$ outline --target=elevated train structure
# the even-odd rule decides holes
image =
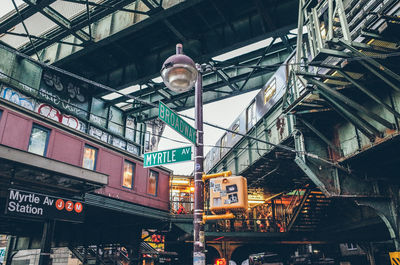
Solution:
[[[305,221],[298,220],[301,230],[316,234],[333,235],[335,225],[330,221],[343,222],[340,231],[347,231],[348,239],[356,240],[360,233],[359,227],[355,230],[351,220],[363,223],[363,217],[352,216],[337,208],[338,204],[349,209],[362,209],[381,219],[375,223],[385,238],[393,240],[392,250],[399,250],[398,177],[397,167],[399,156],[396,152],[399,146],[399,93],[400,89],[399,56],[400,3],[396,1],[328,1],[300,1],[297,45],[296,50],[279,68],[256,96],[207,155],[205,165],[206,171],[210,173],[228,170],[248,178],[249,184],[259,186],[273,194],[301,187],[317,188],[329,202],[325,218]],[[287,229],[295,231],[300,227],[287,224]],[[364,231],[371,231],[372,227],[365,223]],[[301,209],[297,209],[296,217],[301,216]],[[371,232],[371,241],[377,235]]]
[[[3,149],[0,193],[1,202],[5,202],[9,188],[18,188],[83,200],[87,203],[87,225],[61,221],[51,222],[33,222],[1,214],[1,230],[16,235],[10,243],[15,249],[39,247],[40,231],[56,231],[58,245],[67,246],[84,261],[90,256],[99,259],[99,248],[120,250],[123,245],[134,256],[138,249],[147,247],[146,253],[154,254],[153,250],[139,240],[141,228],[150,227],[164,232],[174,249],[189,246],[192,228],[190,216],[170,215],[168,211],[168,177],[171,172],[161,167],[151,170],[143,169],[141,155],[146,144],[146,121],[155,117],[156,109],[140,100],[155,102],[160,100],[177,111],[193,106],[193,92],[180,95],[166,91],[162,84],[153,80],[163,60],[178,41],[182,41],[196,61],[213,64],[215,71],[205,76],[205,102],[210,102],[262,87],[260,92],[235,121],[206,157],[205,164],[206,174],[228,170],[247,178],[249,187],[263,187],[284,217],[282,232],[261,230],[254,219],[249,229],[235,230],[216,230],[214,224],[207,225],[206,236],[209,244],[229,256],[243,244],[253,247],[274,243],[374,242],[391,240],[387,251],[400,250],[398,204],[399,200],[398,161],[400,104],[399,51],[399,25],[400,4],[398,0],[355,1],[351,0],[299,1],[297,43],[295,52],[290,51],[295,39],[289,38],[287,32],[294,20],[293,1],[277,2],[274,7],[285,16],[268,15],[260,0],[256,8],[236,0],[231,10],[235,15],[230,17],[218,6],[226,3],[212,4],[218,16],[203,18],[210,6],[202,1],[144,1],[132,4],[131,16],[126,16],[122,7],[130,1],[106,1],[114,7],[97,6],[61,20],[71,22],[72,30],[60,22],[60,16],[50,10],[59,8],[57,1],[42,1],[37,5],[27,0],[20,13],[29,18],[37,11],[57,24],[36,36],[11,30],[15,26],[22,29],[17,11],[0,23],[1,37],[12,35],[36,40],[6,44],[29,54],[24,55],[2,46],[0,50],[3,60],[0,64],[2,89],[0,103],[0,154]],[[267,37],[283,41],[222,63],[211,59],[218,54]],[[53,96],[62,90],[58,79],[73,80],[78,77],[79,82],[88,82],[88,101],[83,103],[76,85],[66,86],[66,95],[79,102],[77,109]],[[125,93],[138,99],[123,97],[112,98],[105,86],[45,65],[49,62],[123,91],[134,83],[138,87]],[[33,134],[48,135],[41,155],[29,153]],[[179,21],[192,21],[193,13],[203,21],[196,36],[191,26]],[[146,45],[144,55],[127,56],[127,50],[133,42],[135,49]],[[254,70],[231,70],[242,65],[254,62],[262,68]],[[35,62],[27,56],[35,55],[35,44],[44,62]],[[38,166],[38,162],[51,164],[55,167],[48,169]],[[27,159],[21,162],[10,159],[10,154]],[[42,251],[49,251],[49,240],[45,239]],[[174,33],[174,37],[165,38],[165,28]],[[284,210],[284,195],[292,199]],[[132,179],[130,188],[124,185],[126,171],[126,180]],[[115,21],[125,21],[118,28]],[[97,163],[90,158],[98,154]],[[245,40],[238,40],[238,31]],[[108,59],[100,56],[109,53]],[[52,90],[54,95],[44,93]]]

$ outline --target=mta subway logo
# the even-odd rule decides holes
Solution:
[[[65,203],[63,199],[58,199],[55,205],[57,209],[61,211],[65,209],[66,211],[70,212],[74,211],[77,213],[81,213],[83,209],[83,207],[82,203],[78,202],[66,201]]]

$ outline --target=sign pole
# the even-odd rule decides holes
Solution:
[[[45,220],[43,227],[43,231],[41,243],[40,255],[38,265],[47,265],[51,264],[50,261],[51,243],[53,236],[54,221],[52,220]]]
[[[194,167],[195,194],[194,195],[194,218],[193,222],[194,228],[193,265],[205,265],[205,240],[203,219],[204,207],[204,183],[202,179],[203,171],[204,156],[203,135],[203,114],[202,85],[202,72],[201,65],[196,65],[198,71],[197,80],[195,87],[195,128],[197,131],[197,141],[195,146]]]

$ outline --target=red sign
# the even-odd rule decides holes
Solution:
[[[80,213],[82,212],[83,208],[82,203],[78,202],[76,202],[74,207],[75,211],[75,212]]]
[[[65,209],[70,212],[71,211],[74,209],[74,203],[70,201],[67,201],[65,205]]]
[[[64,208],[65,203],[64,202],[62,199],[58,199],[56,202],[56,208],[59,210],[63,210]]]
[[[222,259],[217,259],[215,265],[226,265],[226,261],[225,258],[220,258]]]

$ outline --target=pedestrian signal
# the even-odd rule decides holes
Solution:
[[[226,212],[243,212],[247,210],[248,206],[247,181],[245,177],[239,176],[231,176],[227,177],[219,177],[210,179],[210,210],[217,213]]]

